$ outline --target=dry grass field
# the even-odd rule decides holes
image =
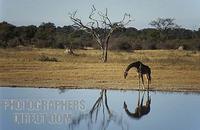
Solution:
[[[152,71],[152,83],[150,87],[151,90],[172,91],[189,91],[200,92],[200,52],[190,51],[166,50],[140,50],[132,52],[127,52],[109,51],[108,59],[108,63],[101,63],[100,58],[100,50],[75,50],[76,56],[69,55],[64,53],[64,49],[37,49],[35,48],[31,49],[23,48],[14,49],[0,49],[0,86],[13,86],[34,87],[38,87],[83,88],[96,88],[119,89],[138,89],[138,78],[134,69],[131,70],[126,81],[123,77],[123,71],[129,63],[139,60],[151,67]],[[57,62],[49,61],[41,61],[42,57],[47,57],[58,60]]]

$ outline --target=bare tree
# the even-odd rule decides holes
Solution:
[[[111,22],[111,21],[108,15],[108,12],[107,7],[105,11],[106,12],[103,12],[96,10],[95,6],[93,5],[91,9],[93,9],[92,10],[89,16],[89,22],[85,24],[83,23],[81,19],[77,17],[77,11],[70,13],[69,14],[70,19],[73,21],[75,27],[76,27],[85,31],[86,32],[91,34],[101,49],[102,53],[101,57],[103,62],[107,62],[107,55],[109,40],[112,34],[116,29],[124,27],[126,25],[131,22],[130,14],[125,13],[120,21],[116,22]]]

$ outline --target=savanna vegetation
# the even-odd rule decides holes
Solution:
[[[193,30],[182,28],[174,22],[174,19],[166,18],[159,18],[148,23],[153,27],[139,30],[133,27],[125,27],[123,22],[121,21],[117,23],[108,23],[109,27],[103,28],[91,26],[87,27],[82,26],[82,22],[73,13],[71,16],[75,21],[73,22],[80,27],[72,25],[60,27],[55,25],[54,23],[43,23],[38,27],[33,25],[25,26],[16,26],[6,22],[0,22],[0,86],[26,86],[41,87],[94,88],[123,89],[137,89],[138,79],[135,72],[131,71],[131,72],[127,80],[123,79],[123,72],[126,66],[131,62],[139,60],[149,65],[152,69],[152,83],[150,89],[155,90],[180,91],[200,91],[199,81],[200,77],[200,29],[196,30]],[[107,63],[100,62],[100,57],[106,48],[106,58],[102,59]],[[109,51],[109,59],[107,62],[107,51]],[[66,53],[66,47],[70,50]],[[75,23],[77,19],[79,23]],[[125,14],[124,17],[129,15]]]
[[[174,91],[194,91],[199,92],[200,90],[199,82],[200,76],[200,52],[198,51],[163,50],[137,50],[132,52],[114,51],[109,51],[109,59],[107,63],[103,63],[99,60],[100,50],[75,50],[76,55],[71,55],[64,53],[65,49],[39,49],[33,48],[21,47],[19,48],[14,48],[0,49],[0,86],[13,86],[36,87],[82,88],[96,88],[103,89],[101,88],[114,89],[138,89],[138,78],[134,68],[130,71],[127,79],[124,80],[123,73],[127,65],[132,62],[139,60],[151,67],[152,71],[152,83],[150,87],[151,90]]]
[[[38,27],[33,25],[27,26],[17,26],[10,24],[6,22],[0,22],[0,48],[9,48],[21,46],[30,46],[38,48],[61,48],[61,49],[70,47],[76,49],[83,49],[89,47],[95,48],[96,49],[100,49],[96,42],[92,36],[92,35],[80,29],[76,29],[72,26],[57,27],[52,23],[43,23]],[[115,30],[110,38],[110,42],[108,48],[110,50],[122,50],[126,51],[139,50],[147,50],[152,49],[150,50],[161,49],[176,49],[182,46],[186,50],[200,50],[200,29],[196,30],[191,30],[179,27],[175,27],[161,28],[155,24],[151,23],[153,28],[147,28],[139,30],[135,28],[131,27],[122,27]],[[99,28],[95,29],[100,33],[104,33],[103,29]]]

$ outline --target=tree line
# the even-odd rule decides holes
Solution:
[[[113,31],[108,48],[108,49],[113,50],[122,50],[129,51],[139,49],[176,49],[181,46],[187,50],[200,50],[200,28],[197,30],[192,30],[179,27],[174,23],[169,26],[167,22],[162,19],[158,19],[151,22],[150,24],[153,28],[147,28],[139,30],[133,27],[122,27],[124,26],[119,27]],[[43,23],[38,26],[31,25],[27,26],[16,26],[6,22],[0,22],[0,48],[8,48],[20,46],[30,46],[40,48],[67,48],[71,47],[75,49],[79,48],[80,49],[84,49],[88,47],[91,47],[96,49],[100,49],[94,38],[91,34],[84,31],[85,30],[78,29],[71,25],[67,26],[60,27],[56,27],[54,23]],[[92,28],[97,32],[103,36],[106,30],[102,28]],[[170,22],[173,22],[172,18]],[[109,32],[109,27],[107,31]]]

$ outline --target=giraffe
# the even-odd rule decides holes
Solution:
[[[139,90],[138,97],[138,103],[136,109],[135,107],[135,112],[133,113],[129,111],[127,105],[125,101],[124,102],[124,109],[127,115],[131,117],[132,118],[136,119],[140,119],[142,116],[147,115],[150,111],[150,109],[151,99],[149,95],[149,91],[147,91],[147,99],[146,104],[143,105],[144,96],[145,92],[143,95],[141,101],[140,100],[140,92]]]
[[[148,68],[148,66],[143,64],[142,62],[138,61],[136,62],[134,62],[128,65],[124,72],[124,76],[125,80],[128,74],[128,72],[131,68],[135,67],[137,70],[139,81],[139,89],[140,87],[140,77],[142,80],[143,88],[144,90],[144,82],[143,75],[146,75],[148,88],[149,90],[149,85],[151,82],[151,70],[149,66]]]

